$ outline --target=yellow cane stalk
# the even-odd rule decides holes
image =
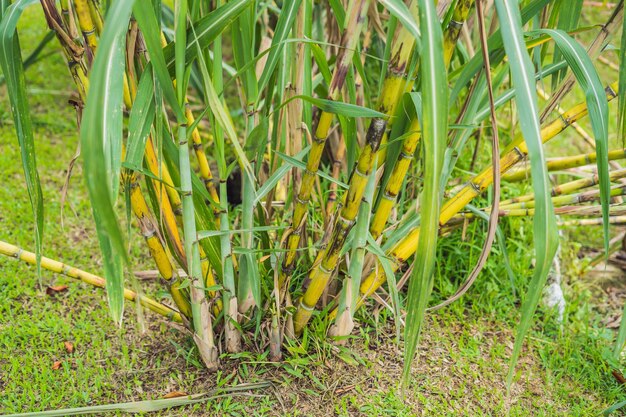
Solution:
[[[219,198],[215,186],[213,182],[213,178],[207,158],[203,148],[203,142],[197,127],[191,133],[193,148],[197,158],[199,166],[200,177],[204,183],[207,190],[215,203],[219,203]],[[187,104],[185,108],[187,123],[191,126],[195,121],[195,119],[188,104]]]
[[[87,44],[92,51],[95,56],[97,46],[96,27],[92,19],[90,8],[88,4],[87,0],[74,0],[74,6],[80,27]]]
[[[439,222],[441,226],[445,225],[452,217],[458,213],[474,198],[486,190],[493,180],[493,167],[489,166],[469,182],[453,197],[444,204],[440,212]],[[588,114],[587,104],[581,103],[571,109],[549,124],[540,131],[544,143],[553,138],[573,123]],[[416,227],[406,236],[387,251],[394,272],[416,251],[420,228]],[[522,137],[518,136],[506,150],[500,160],[500,172],[503,173],[507,171],[514,165],[527,156],[527,148]],[[357,304],[357,308],[364,304],[365,299],[373,294],[386,280],[386,276],[379,261],[375,268],[363,281],[360,288],[361,295]],[[617,97],[617,82],[606,88],[605,92],[609,101]],[[336,309],[330,315],[331,319],[336,316]]]
[[[546,166],[548,171],[563,170],[578,167],[595,163],[597,159],[597,153],[591,153],[578,155],[550,160],[547,161]],[[502,179],[510,182],[522,180],[528,178],[530,174],[529,169],[523,168],[514,171],[503,176]],[[610,161],[626,158],[626,149],[617,149],[608,152],[608,160]]]
[[[308,204],[317,174],[321,158],[334,116],[334,114],[322,111],[320,116],[309,153],[306,168],[301,181],[299,192],[295,199],[291,230],[287,243],[287,253],[285,257],[279,279],[279,286],[283,284],[285,279],[293,268],[295,257],[300,241],[300,237],[306,220],[305,216],[308,209]],[[340,56],[334,70],[329,88],[328,99],[335,101],[339,98],[356,47],[368,9],[369,0],[351,0],[348,8],[347,23],[343,36],[342,44],[344,47],[341,51]]]
[[[411,164],[413,157],[421,136],[420,128],[418,119],[414,118],[411,123],[409,129],[410,135],[403,141],[403,148],[398,158],[395,163],[390,177],[381,196],[370,226],[370,232],[375,240],[381,235],[388,220],[405,177]],[[463,25],[468,16],[474,0],[462,0],[457,3],[451,20],[444,34],[444,62],[447,67],[450,64],[459,35]]]
[[[339,255],[348,234],[353,225],[373,166],[377,156],[377,151],[387,123],[382,119],[374,118],[369,126],[367,137],[367,143],[362,152],[353,171],[343,207],[334,223],[330,241],[326,247],[318,256],[322,260],[316,263],[309,275],[310,279],[309,287],[301,299],[294,318],[294,329],[297,334],[304,328],[311,316],[316,303],[319,299],[338,263]]]
[[[77,279],[94,286],[101,288],[105,288],[105,279],[74,267],[72,267],[46,257],[41,257],[41,267],[49,271],[65,275],[71,278]],[[130,301],[134,301],[138,300],[142,306],[173,321],[182,322],[182,316],[171,308],[143,295],[138,295],[134,292],[128,289],[124,289],[124,298]],[[0,241],[0,254],[16,258],[33,265],[36,265],[36,255],[31,252],[23,250],[16,246]]]
[[[387,184],[384,190],[371,223],[370,231],[374,239],[377,239],[381,234],[387,222],[394,205],[395,201],[412,161],[417,146],[420,138],[420,128],[418,119],[414,117],[409,128],[409,136],[403,141],[403,148],[398,158],[395,163]]]
[[[191,308],[188,299],[181,290],[178,282],[172,280],[174,277],[174,268],[171,261],[171,258],[166,249],[158,232],[158,228],[142,193],[135,173],[131,173],[128,183],[131,207],[137,219],[141,231],[148,246],[151,255],[155,262],[160,274],[168,283],[174,301],[181,312],[187,317],[191,317]]]
[[[384,113],[389,116],[393,116],[396,110],[397,105],[404,93],[412,89],[414,82],[413,78],[407,81],[408,71],[408,64],[414,49],[415,41],[414,36],[404,26],[400,26],[397,31],[393,41],[386,77],[383,83],[380,100],[378,105],[380,113]],[[388,133],[392,128],[393,118],[388,120],[387,127],[381,141],[381,147],[377,156],[378,166],[382,165],[386,157],[386,146],[388,139]],[[411,12],[413,16],[417,16],[416,2],[411,2]]]
[[[152,139],[150,135],[146,140],[145,158],[151,173],[158,178],[162,176],[165,183],[152,179],[160,209],[160,214],[171,242],[180,259],[186,259],[182,241],[176,221],[176,211],[181,205],[180,198],[174,188],[172,179],[166,166],[163,162],[159,165]],[[202,270],[206,286],[215,286],[216,282],[204,251],[200,248]],[[99,12],[95,10],[79,14],[77,9],[77,14],[82,31],[94,25],[90,13],[95,12],[94,16],[98,17],[97,21],[100,27],[102,26]],[[133,102],[129,87],[128,78],[124,74],[124,102],[127,108],[131,110]],[[174,283],[172,296],[181,304],[179,308],[184,309],[183,298],[177,289],[178,285]],[[94,51],[97,47],[97,40],[94,30],[90,46]],[[168,270],[163,264],[159,267],[161,256],[159,252],[159,259],[155,258],[159,270]],[[75,0],[75,8],[85,5],[76,6],[76,3],[87,2],[84,0]],[[83,88],[84,95],[80,98],[85,99],[87,88]],[[217,302],[216,307],[218,312],[222,303]],[[210,295],[214,298],[215,292],[211,291]],[[152,255],[154,248],[149,245]],[[132,207],[136,215],[136,207]],[[144,199],[143,204],[148,209]],[[166,276],[162,278],[169,280]],[[140,204],[136,199],[137,204]]]
[[[577,205],[599,199],[600,195],[599,189],[568,195],[557,196],[551,198],[553,206],[560,209],[555,209],[555,214],[568,214],[573,208],[582,208]],[[519,203],[499,207],[499,216],[503,217],[522,216],[534,216],[535,200],[532,201]],[[471,220],[476,218],[475,213],[459,213],[451,218],[447,224],[448,226],[461,223],[466,220]],[[609,195],[612,197],[624,195],[625,190],[624,185],[611,188]],[[490,212],[491,210],[488,209],[484,211]]]
[[[551,192],[552,197],[564,194],[568,194],[572,192],[580,189],[594,186],[599,184],[599,178],[598,174],[595,174],[590,177],[577,180],[561,184],[554,187]],[[520,203],[528,202],[534,200],[534,194],[527,194],[529,195],[520,196],[501,201],[500,207]],[[609,176],[610,180],[613,181],[626,177],[626,169],[618,169],[620,170],[610,171]]]
[[[475,0],[459,0],[455,6],[453,14],[444,34],[444,61],[448,66],[451,61],[457,42],[463,26],[469,14],[471,8]]]

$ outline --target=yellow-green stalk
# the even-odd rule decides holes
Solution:
[[[489,166],[465,185],[458,193],[447,201],[441,209],[439,222],[441,226],[446,225],[451,218],[458,213],[474,198],[486,190],[493,180],[493,167]],[[388,250],[387,254],[391,260],[392,270],[396,270],[411,256],[416,252],[420,228],[416,227]],[[571,109],[559,118],[542,128],[541,135],[544,143],[548,141],[567,128],[572,123],[587,115],[588,111],[586,104],[581,103]],[[503,173],[526,157],[528,150],[522,137],[517,137],[504,153],[500,160],[500,172]],[[378,264],[362,283],[360,290],[361,295],[357,307],[361,306],[367,297],[371,296],[386,280],[385,274],[382,265]],[[609,101],[617,97],[617,82],[605,89]],[[336,310],[331,313],[331,317],[336,317]]]
[[[96,27],[93,21],[90,9],[87,0],[74,0],[74,7],[82,33],[89,47],[95,56],[97,46]]]
[[[556,196],[570,193],[577,190],[594,186],[599,184],[599,178],[598,174],[595,174],[590,177],[576,180],[555,186],[551,192],[551,196]],[[526,202],[534,200],[534,193],[517,197],[501,201],[501,207],[514,204]],[[610,171],[609,176],[610,180],[613,181],[626,177],[626,169],[618,169],[620,170]]]
[[[316,177],[318,168],[334,116],[332,113],[322,111],[316,128],[308,158],[305,172],[302,177],[299,191],[295,199],[292,221],[291,230],[287,243],[287,251],[279,278],[279,286],[283,284],[286,278],[291,272],[294,266],[295,257],[300,241],[300,237],[305,224],[309,201]],[[350,0],[342,43],[343,48],[337,61],[329,88],[328,99],[335,101],[340,97],[341,91],[359,39],[368,9],[369,0]]]
[[[583,154],[555,159],[548,160],[546,164],[548,171],[553,171],[562,170],[593,164],[597,161],[597,153],[593,152],[594,153]],[[529,177],[531,171],[527,168],[522,168],[509,173],[503,176],[502,179],[510,182],[523,180]],[[616,149],[608,152],[608,160],[611,161],[626,158],[626,148],[621,149]]]
[[[412,33],[401,24],[396,30],[391,47],[390,59],[388,64],[387,73],[382,87],[380,99],[378,105],[378,110],[390,116],[394,116],[397,105],[404,93],[412,89],[414,82],[413,78],[407,80],[409,68],[409,62],[415,46],[415,39]],[[379,167],[384,163],[386,156],[387,135],[391,128],[394,119],[389,119],[386,131],[381,141],[381,148],[378,153],[377,162]],[[417,16],[417,2],[412,1],[410,5],[411,14],[415,17]]]
[[[174,268],[172,264],[171,257],[166,248],[158,231],[157,225],[142,193],[135,173],[129,173],[129,178],[125,182],[129,190],[131,207],[136,218],[140,229],[145,239],[152,257],[162,278],[167,282],[174,301],[178,308],[187,318],[191,318],[191,312],[188,297],[180,287],[178,280],[174,275]]]
[[[80,280],[88,284],[101,288],[105,288],[105,279],[87,272],[51,259],[46,257],[41,257],[41,265],[44,269],[76,279]],[[136,301],[137,299],[142,306],[173,321],[182,322],[182,318],[180,314],[171,308],[143,295],[138,295],[134,292],[128,289],[124,289],[124,298],[130,301]],[[7,256],[16,258],[33,265],[36,265],[36,254],[22,249],[16,246],[0,241],[0,254]]]
[[[403,142],[403,148],[393,167],[391,175],[383,191],[370,226],[370,232],[375,240],[381,235],[388,220],[409,168],[421,136],[420,128],[418,118],[414,117],[408,129],[409,134]],[[472,6],[474,0],[460,0],[456,6],[451,20],[444,34],[444,62],[447,67],[450,64],[457,42],[460,32]]]
[[[599,199],[600,195],[599,189],[596,189],[588,191],[574,194],[552,197],[552,203],[554,207],[561,207],[566,206],[570,207],[561,210],[555,209],[555,214],[564,214],[569,213],[572,205],[576,205],[592,201]],[[534,216],[535,200],[527,202],[517,203],[500,207],[498,211],[499,217],[524,216]],[[463,212],[456,215],[449,220],[447,225],[452,225],[461,223],[467,220],[476,218],[475,213],[467,213]],[[610,195],[612,197],[624,195],[625,191],[624,184],[610,189]]]
[[[344,205],[336,218],[328,245],[321,251],[318,257],[322,261],[316,262],[309,275],[310,281],[308,288],[300,300],[294,319],[294,329],[296,334],[300,333],[310,318],[313,310],[334,271],[338,264],[339,254],[354,223],[373,166],[376,161],[377,153],[386,125],[386,120],[376,118],[371,121],[367,135],[367,142],[357,162],[350,179],[349,186]]]

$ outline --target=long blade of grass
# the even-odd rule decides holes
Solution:
[[[218,7],[203,18],[193,24],[193,29],[189,30],[187,36],[191,41],[187,43],[186,49],[185,60],[186,64],[190,63],[198,56],[198,48],[204,49],[214,41],[249,5],[252,0],[232,0]],[[170,74],[174,74],[175,70],[175,47],[174,43],[170,43],[163,50]]]
[[[106,22],[92,69],[88,94],[80,132],[82,152],[84,160],[84,171],[103,257],[108,300],[113,320],[121,323],[123,307],[123,284],[122,261],[126,260],[125,246],[114,207],[119,180],[119,171],[121,167],[121,156],[122,132],[122,91],[125,62],[123,42],[128,26],[134,0],[112,2],[107,15]]]
[[[29,105],[26,92],[26,85],[20,45],[16,30],[17,23],[24,9],[35,2],[35,0],[19,0],[9,7],[9,2],[3,0],[0,6],[0,65],[4,74],[17,136],[20,148],[22,162],[27,189],[34,218],[36,263],[37,275],[41,278],[41,258],[44,223],[44,213],[43,198],[37,166],[35,152],[33,131]]]
[[[151,127],[155,117],[156,109],[154,97],[154,80],[151,66],[148,66],[141,76],[134,103],[129,115],[127,147],[125,162],[131,166],[141,167],[145,149],[146,140],[150,132]]]
[[[608,255],[609,239],[609,224],[608,220],[610,199],[610,186],[608,152],[608,122],[609,112],[608,101],[601,81],[591,59],[585,50],[580,44],[564,31],[558,30],[542,29],[535,32],[547,34],[552,37],[561,53],[570,67],[576,79],[584,91],[595,141],[597,157],[596,162],[599,178],[599,184],[601,195],[601,202],[604,222],[603,226],[605,251]]]
[[[423,40],[421,55],[422,98],[422,129],[424,156],[424,171],[423,188],[420,197],[421,227],[416,254],[413,265],[413,273],[409,284],[407,306],[407,317],[405,331],[405,347],[403,377],[403,387],[408,386],[412,361],[414,359],[425,314],[433,284],[433,276],[436,254],[441,198],[440,180],[447,137],[448,96],[447,83],[447,73],[443,53],[443,35],[433,0],[419,0],[419,17]]]
[[[523,39],[521,18],[517,2],[513,0],[496,0],[496,8],[501,28],[504,47],[511,63],[512,80],[516,93],[517,110],[519,114],[520,125],[530,158],[536,206],[536,215],[533,220],[534,226],[534,240],[536,264],[534,274],[529,286],[522,308],[522,314],[516,337],[507,378],[507,388],[511,385],[515,367],[520,354],[524,338],[530,327],[534,313],[551,267],[558,245],[558,232],[550,195],[550,185],[545,163],[540,130],[538,103],[535,86],[533,67]]]
[[[267,84],[278,62],[283,49],[283,42],[288,36],[297,15],[301,0],[293,0],[288,2],[284,2],[274,33],[272,40],[272,46],[258,83],[258,90],[260,94]],[[257,97],[257,104],[259,100]]]
[[[622,35],[619,52],[619,70],[618,103],[618,132],[623,144],[626,143],[626,69],[626,36]],[[623,19],[622,28],[622,34],[626,33],[626,19]]]
[[[278,110],[289,103],[291,101],[297,99],[301,99],[312,104],[321,110],[327,113],[331,113],[347,117],[381,118],[385,119],[388,116],[385,114],[367,107],[357,105],[343,102],[313,97],[305,95],[298,95],[290,98],[282,103],[274,111]]]
[[[225,388],[219,389],[205,393],[167,399],[148,400],[132,402],[121,403],[56,410],[24,413],[5,415],[5,417],[28,417],[32,416],[51,417],[61,417],[79,415],[98,414],[111,412],[132,413],[144,413],[156,411],[203,402],[207,402],[213,399],[221,397],[236,395],[235,393],[254,389],[268,388],[271,384],[267,382],[261,382],[257,383],[249,383],[229,388]]]
[[[415,37],[418,52],[421,48],[420,41],[421,36],[420,31],[414,18],[409,8],[403,1],[399,0],[379,0],[400,23]]]
[[[163,93],[164,98],[174,111],[179,121],[185,120],[184,112],[177,98],[177,93],[174,88],[171,80],[163,50],[161,46],[160,30],[160,26],[153,8],[151,2],[144,1],[140,1],[135,3],[133,10],[134,15],[141,30],[145,41],[146,47],[150,56],[150,60],[155,76],[158,80]]]

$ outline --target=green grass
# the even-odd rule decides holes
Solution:
[[[0,258],[0,413],[22,412],[161,398],[172,390],[195,393],[242,382],[272,380],[276,388],[248,396],[229,397],[160,415],[382,415],[504,415],[508,408],[513,416],[593,415],[626,396],[611,374],[607,361],[615,331],[606,329],[603,320],[620,309],[603,306],[606,294],[597,290],[595,283],[577,277],[582,261],[577,259],[578,241],[601,246],[601,230],[571,230],[563,251],[565,288],[568,304],[563,328],[557,325],[551,312],[541,311],[521,356],[509,402],[506,397],[505,380],[518,318],[519,300],[514,297],[500,257],[492,256],[475,286],[459,302],[428,317],[418,352],[425,353],[413,365],[410,385],[404,397],[397,388],[402,369],[402,346],[395,344],[395,332],[387,311],[361,313],[359,335],[345,347],[333,347],[316,336],[326,330],[320,325],[312,329],[305,345],[293,344],[283,364],[270,364],[264,351],[228,360],[217,375],[205,372],[187,335],[154,315],[146,312],[144,332],[132,306],[127,303],[123,328],[117,328],[110,317],[103,291],[44,271],[41,278],[42,286],[68,284],[68,291],[49,297],[41,287],[34,268],[7,258]],[[46,207],[44,255],[99,274],[102,264],[80,165],[75,166],[62,228],[60,200],[65,174],[78,142],[74,110],[68,103],[72,85],[61,55],[58,51],[26,71],[34,120],[38,160]],[[27,248],[33,248],[32,217],[4,86],[0,88],[0,167],[5,181],[0,189],[0,239]],[[481,248],[462,241],[460,232],[441,241],[438,258],[447,260],[436,265],[434,294],[437,301],[453,293],[479,255]],[[501,223],[511,237],[507,242],[519,292],[527,283],[531,261],[532,223],[526,219],[511,219]],[[20,28],[25,51],[41,37],[45,26],[37,7],[28,12],[30,25]],[[133,229],[131,247],[134,270],[153,269],[139,233]],[[465,233],[484,236],[485,224],[474,222]],[[152,296],[163,295],[157,282],[148,284]],[[565,144],[575,134],[570,132],[555,141],[556,146]],[[74,344],[74,354],[66,353],[64,341]],[[61,368],[52,370],[55,361],[61,361]],[[54,41],[45,52],[54,52]]]

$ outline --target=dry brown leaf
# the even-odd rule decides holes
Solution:
[[[163,396],[164,399],[174,398],[187,396],[188,395],[186,392],[180,391],[173,391]]]
[[[59,293],[67,291],[68,287],[67,285],[57,285],[53,286],[46,287],[46,291],[47,295],[52,296]]]
[[[60,361],[55,361],[52,366],[53,371],[54,370],[56,370],[60,369],[62,362]]]
[[[64,343],[65,351],[66,349],[67,353],[71,353],[70,354],[74,352],[74,347],[72,343],[68,341],[65,341]]]

